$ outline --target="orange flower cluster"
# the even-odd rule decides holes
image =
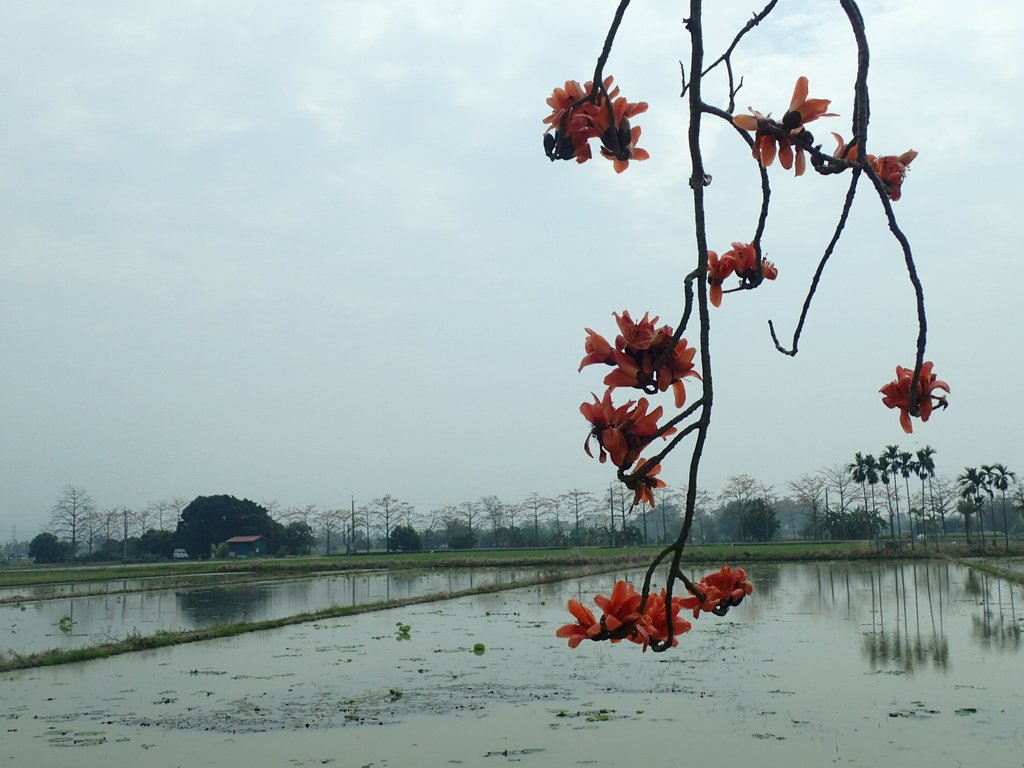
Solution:
[[[662,488],[666,486],[665,482],[657,477],[661,469],[661,464],[651,465],[652,459],[646,459],[638,465],[635,472],[623,480],[627,488],[634,491],[633,505],[642,504],[648,504],[653,508],[656,504],[653,492],[655,488]],[[665,433],[667,435],[676,431],[673,427]]]
[[[764,168],[770,167],[778,154],[781,165],[787,170],[795,166],[795,175],[800,176],[806,171],[806,158],[803,147],[811,144],[813,138],[803,126],[821,117],[838,116],[827,111],[830,99],[808,99],[809,81],[802,75],[796,82],[790,105],[781,122],[748,107],[751,114],[733,116],[733,123],[740,129],[756,133],[752,153]],[[788,136],[794,136],[802,134],[800,143],[794,143]]]
[[[867,162],[885,185],[890,199],[897,202],[901,197],[901,187],[906,175],[908,167],[919,154],[913,150],[909,150],[898,156],[891,155],[877,156],[870,154],[866,155]],[[848,146],[840,134],[832,133],[837,141],[837,149],[832,153],[834,157],[853,161],[857,159],[858,149],[856,142],[851,142]]]
[[[627,310],[621,314],[613,313],[620,332],[613,344],[588,327],[585,345],[586,354],[580,363],[579,370],[589,365],[604,364],[615,368],[603,378],[608,389],[601,400],[594,394],[594,403],[583,403],[579,409],[592,426],[584,445],[586,451],[591,457],[590,441],[595,438],[599,446],[599,461],[604,462],[607,456],[623,472],[636,463],[642,450],[658,435],[666,437],[676,432],[674,427],[661,432],[657,422],[664,412],[661,406],[649,411],[649,401],[643,397],[616,407],[611,400],[611,392],[618,387],[632,387],[650,394],[672,390],[676,407],[681,409],[686,399],[684,378],[700,378],[693,363],[696,352],[683,338],[674,343],[672,326],[657,326],[658,317],[651,318],[647,312],[640,321],[634,321]],[[634,493],[634,504],[643,503],[655,504],[653,491],[666,485],[658,476],[661,466],[646,460],[638,465],[633,475],[623,481]]]
[[[592,426],[584,445],[587,454],[593,457],[590,446],[591,439],[595,439],[599,447],[599,462],[604,463],[609,455],[613,464],[623,470],[628,469],[637,459],[642,451],[654,438],[659,429],[657,422],[664,410],[660,405],[648,413],[649,401],[642,397],[637,401],[629,400],[626,404],[616,407],[611,400],[611,388],[600,401],[594,394],[594,403],[582,403],[579,410]],[[666,431],[664,436],[674,433],[674,428]]]
[[[900,412],[900,423],[905,433],[912,433],[911,416],[919,416],[923,422],[927,422],[935,406],[943,409],[949,406],[946,396],[932,394],[936,390],[942,390],[949,394],[950,388],[944,381],[938,380],[933,371],[933,363],[929,361],[923,364],[917,385],[916,413],[911,410],[910,391],[913,378],[913,369],[896,366],[896,379],[888,383],[879,390],[883,395],[883,404],[889,408],[898,408]]]
[[[577,621],[562,626],[556,632],[557,637],[566,638],[570,648],[575,648],[584,640],[608,640],[613,643],[627,640],[642,645],[645,652],[653,640],[662,643],[668,642],[670,625],[672,632],[672,647],[677,646],[679,637],[692,629],[692,624],[678,615],[682,609],[692,609],[696,619],[701,611],[724,615],[730,606],[737,605],[754,590],[742,569],[731,570],[726,564],[720,571],[708,575],[694,586],[704,594],[703,599],[696,594],[686,598],[673,596],[670,607],[666,605],[667,593],[665,589],[649,595],[646,604],[641,611],[642,597],[633,585],[621,580],[616,582],[610,596],[598,595],[593,599],[602,612],[601,619],[596,619],[592,611],[575,599],[568,600],[568,610]]]
[[[778,275],[778,270],[772,262],[762,258],[760,274],[757,268],[757,256],[753,245],[748,243],[732,242],[732,249],[720,256],[714,251],[708,251],[708,267],[709,299],[714,307],[720,306],[723,295],[723,283],[734,273],[740,278],[742,286],[755,287],[764,279],[775,280]]]
[[[640,321],[634,321],[627,310],[621,315],[613,313],[620,331],[613,349],[607,340],[589,328],[584,329],[589,333],[585,343],[586,355],[581,362],[579,370],[588,365],[602,363],[616,367],[603,381],[611,389],[618,387],[631,387],[641,389],[650,394],[673,390],[675,406],[679,409],[685,403],[686,395],[683,380],[687,378],[700,378],[692,362],[697,350],[688,346],[686,339],[681,339],[673,346],[674,329],[667,325],[656,327],[659,317],[650,318],[647,312]]]
[[[629,102],[619,95],[619,87],[613,87],[613,77],[607,77],[603,83],[603,92],[593,95],[593,83],[588,81],[583,88],[577,81],[566,81],[564,87],[556,87],[547,101],[553,112],[542,121],[548,125],[544,137],[545,152],[552,161],[560,159],[567,160],[575,158],[579,164],[592,158],[589,140],[596,137],[601,143],[600,154],[613,162],[614,170],[619,174],[628,167],[630,160],[647,160],[650,153],[637,146],[642,128],[630,125],[630,118],[647,111],[647,102]]]
[[[620,579],[614,585],[611,596],[598,595],[593,599],[603,612],[600,620],[596,619],[592,611],[575,599],[568,600],[568,610],[577,622],[562,626],[556,632],[557,637],[566,638],[570,648],[575,648],[584,640],[607,640],[616,643],[626,640],[642,645],[645,652],[652,640],[667,642],[669,623],[672,622],[673,646],[678,645],[678,637],[691,629],[691,623],[678,616],[684,600],[673,597],[671,611],[665,611],[665,590],[650,595],[642,614],[640,610],[642,598],[632,585]]]
[[[753,586],[746,579],[745,569],[732,569],[726,564],[719,571],[707,575],[693,586],[705,595],[702,600],[698,595],[683,600],[683,608],[692,609],[694,618],[698,618],[701,611],[724,615],[730,607],[739,605],[745,597],[753,592]]]

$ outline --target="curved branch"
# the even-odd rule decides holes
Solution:
[[[792,346],[789,350],[782,346],[776,333],[773,321],[769,320],[769,327],[772,339],[777,350],[783,354],[793,356],[797,355],[799,338],[808,314],[810,306],[826,265],[832,254],[842,234],[851,209],[860,175],[862,169],[858,167],[854,169],[850,184],[841,214],[833,235],[820,261],[813,278],[802,308],[797,326],[793,336]]]

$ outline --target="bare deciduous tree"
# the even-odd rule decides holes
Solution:
[[[95,512],[95,506],[91,497],[84,488],[69,484],[65,487],[51,511],[50,526],[54,534],[65,539],[70,542],[70,551],[72,558],[76,555],[80,536],[84,531],[83,526],[89,516]]]

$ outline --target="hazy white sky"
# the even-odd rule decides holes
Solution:
[[[607,67],[628,97],[652,105],[638,121],[652,159],[616,176],[606,161],[550,164],[540,148],[545,99],[556,84],[589,76],[616,4],[614,0],[256,2],[33,2],[0,3],[0,361],[0,538],[35,535],[65,484],[86,487],[101,508],[219,492],[287,505],[359,503],[389,493],[423,508],[496,494],[507,501],[579,487],[606,489],[613,473],[581,452],[587,428],[577,406],[603,387],[595,367],[577,374],[586,325],[614,337],[613,311],[650,312],[675,325],[681,308],[681,278],[695,265],[678,61],[689,57],[684,2],[635,0]],[[766,331],[769,317],[788,335],[846,189],[846,177],[792,177],[773,167],[774,208],[764,246],[781,271],[777,282],[727,300],[713,315],[716,410],[702,478],[712,492],[739,471],[776,484],[890,443],[935,446],[941,473],[996,460],[1023,471],[1019,396],[1022,362],[1016,219],[1020,214],[1023,6],[1012,0],[963,5],[959,0],[863,0],[872,49],[872,145],[878,153],[919,152],[896,208],[918,260],[929,312],[929,358],[952,388],[951,407],[906,437],[877,392],[914,353],[913,293],[876,199],[863,194],[817,299],[796,360],[776,354]],[[814,130],[849,135],[855,48],[837,3],[792,0],[746,40],[733,61],[744,82],[738,106],[781,113],[799,74],[841,114]],[[757,175],[745,147],[728,128],[711,124],[705,135],[711,247],[751,238],[757,210]],[[757,4],[706,3],[709,56],[717,55]],[[681,450],[663,467],[666,480],[682,482],[687,458]],[[724,104],[720,83],[707,83],[706,98]]]

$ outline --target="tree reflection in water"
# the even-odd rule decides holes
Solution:
[[[252,585],[234,585],[229,588],[219,588],[183,591],[177,594],[180,608],[189,618],[195,627],[222,625],[251,620],[255,617],[261,618],[265,615],[270,596],[269,584],[254,584]]]
[[[945,610],[951,599],[948,563],[887,563],[877,577],[872,573],[872,628],[864,635],[863,652],[873,671],[896,671],[909,674],[928,663],[936,670],[949,671],[950,650],[944,624]],[[891,582],[891,590],[884,587]]]
[[[977,579],[981,586],[980,592],[981,608],[980,614],[972,614],[972,637],[986,650],[1019,651],[1021,647],[1021,625],[1016,616],[1012,584],[1001,579],[981,573]]]
[[[971,629],[970,638],[982,651],[997,650],[1016,652],[1021,650],[1021,624],[1015,612],[1014,584],[970,569],[963,569],[964,577],[959,587],[950,583],[950,564],[916,563],[893,563],[887,567],[890,572],[876,579],[872,573],[872,624],[870,633],[864,635],[863,652],[874,670],[912,673],[923,665],[930,664],[936,669],[948,671],[950,663],[950,648],[945,629],[944,616],[952,603],[964,603],[975,606],[970,615]]]

